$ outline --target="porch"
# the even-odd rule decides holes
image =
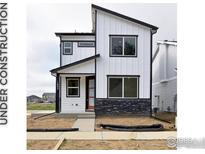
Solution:
[[[95,59],[100,56],[99,55],[95,55],[90,57],[59,67],[50,71],[56,78],[56,112],[59,113],[65,113],[74,114],[90,112],[94,112],[95,92],[96,92],[95,85]]]
[[[95,78],[94,74],[79,74],[81,75],[73,74],[59,74],[59,78],[60,82],[59,87],[59,93],[60,97],[59,97],[60,113],[74,113],[72,114],[79,113],[85,113],[85,112],[89,114],[90,112],[94,112],[94,108],[95,90]]]

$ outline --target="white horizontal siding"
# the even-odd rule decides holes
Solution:
[[[72,63],[76,61],[78,61],[85,58],[92,56],[95,54],[95,47],[78,47],[78,43],[77,42],[73,42],[73,54],[71,55],[63,55],[63,46],[61,41],[61,46],[62,62],[62,66],[67,64]]]
[[[93,35],[94,36],[80,35],[62,35],[61,38],[62,41],[67,41],[71,40],[72,41],[77,40],[75,41],[86,40],[95,41],[95,36]]]
[[[57,72],[60,73],[95,73],[95,69],[94,60],[91,60],[80,64],[69,67],[60,71]]]
[[[97,92],[96,94],[97,98],[107,98],[107,75],[140,75],[140,98],[150,98],[150,29],[144,27],[139,25],[120,18],[106,13],[98,10],[97,13],[97,41],[96,47],[97,51],[100,55],[100,57],[97,61]],[[137,46],[138,53],[138,57],[109,57],[109,34],[114,35],[116,34],[121,35],[138,35],[138,48]]]

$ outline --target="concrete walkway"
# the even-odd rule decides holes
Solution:
[[[28,110],[27,112],[27,116],[34,114],[47,114],[55,112],[55,110]]]
[[[177,134],[176,131],[171,131],[153,132],[116,132],[110,131],[108,132],[27,132],[27,139],[30,140],[58,140],[62,138],[73,140],[128,140],[132,139],[141,140],[151,140],[166,139],[169,137],[176,137]]]
[[[73,125],[72,128],[79,128],[79,131],[82,132],[93,132],[95,127],[95,118],[78,118]]]

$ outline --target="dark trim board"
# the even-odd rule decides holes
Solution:
[[[94,105],[95,107],[96,99],[96,94],[97,90],[96,92],[97,85],[97,81],[96,83],[97,77],[97,61],[95,58],[95,78],[94,82],[95,86],[94,93]],[[97,46],[97,10],[95,10],[95,55],[97,55],[97,48],[96,50]]]
[[[62,44],[63,44],[60,40],[60,46],[59,44],[60,48],[60,66],[62,66]],[[61,38],[60,39],[61,41]]]
[[[56,37],[57,36],[66,35],[73,35],[77,36],[75,35],[82,36],[87,36],[91,35],[92,36],[96,34],[94,33],[86,32],[88,33],[84,32],[86,33],[81,33],[73,32],[75,33],[71,32],[70,33],[68,32],[55,32]]]
[[[129,21],[131,21],[138,24],[142,25],[146,27],[148,27],[154,30],[156,30],[159,28],[155,26],[139,20],[129,17],[119,13],[113,11],[99,6],[92,4],[92,6],[91,7],[95,9],[100,10],[105,12],[119,17],[125,19]]]
[[[151,30],[150,33],[150,96],[151,104],[150,111],[150,115],[152,115],[152,47],[153,39],[152,41],[153,37],[152,39],[153,34]]]
[[[61,111],[62,98],[61,100],[62,93],[62,88],[61,90],[62,86],[62,79],[60,75],[59,76],[59,114]]]
[[[61,40],[61,42],[74,42],[72,43],[77,42],[75,43],[82,42],[95,42],[95,40]]]
[[[109,34],[109,36],[120,36],[124,37],[122,36],[131,37],[138,37],[138,35],[133,35],[121,34]]]
[[[106,76],[108,77],[112,77],[112,76],[116,77],[120,76],[118,77],[140,77],[140,75],[113,75],[109,74],[109,75]]]
[[[55,109],[56,113],[60,113],[60,108],[59,95],[59,86],[60,88],[59,81],[59,74],[57,74],[56,79],[56,102]]]
[[[93,56],[77,61],[66,65],[50,70],[51,73],[56,73],[56,72],[66,68],[80,64],[86,62],[90,60],[95,59],[101,56],[99,55],[101,54],[98,54]]]
[[[94,48],[95,46],[95,41],[78,41],[77,44],[78,49],[79,48],[83,48],[81,47],[86,48]],[[81,42],[93,42],[94,44],[94,46],[80,46],[79,43]]]
[[[92,76],[96,74],[93,73],[57,73],[60,74],[65,75],[63,74],[68,75],[87,75]]]

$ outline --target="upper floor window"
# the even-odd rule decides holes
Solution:
[[[110,35],[110,56],[113,57],[123,57],[121,56],[129,57],[133,57],[137,56],[137,36],[119,36],[115,35],[117,36],[112,35],[111,37]]]
[[[87,41],[83,42],[78,42],[78,47],[95,47],[95,42],[91,41]]]
[[[63,45],[63,54],[68,55],[72,55],[73,51],[73,47],[72,42],[64,42]]]

